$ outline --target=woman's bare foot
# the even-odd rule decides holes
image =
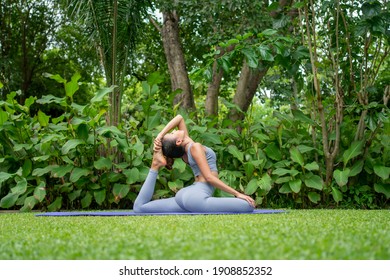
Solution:
[[[155,150],[153,154],[152,167],[150,168],[157,171],[162,167],[163,167],[168,163],[163,155],[163,154],[161,149],[157,150]]]

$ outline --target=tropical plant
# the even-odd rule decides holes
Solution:
[[[82,1],[67,0],[69,14],[80,21],[87,31],[84,36],[90,39],[93,45],[95,46],[101,62],[101,65],[104,70],[107,87],[115,86],[109,96],[109,109],[106,118],[109,125],[119,126],[121,118],[121,105],[124,80],[131,67],[131,61],[134,49],[139,36],[139,29],[142,23],[143,18],[149,5],[149,1],[138,1],[132,0],[120,1],[116,0]]]
[[[53,210],[68,208],[108,207],[113,203],[118,203],[129,193],[131,185],[143,179],[142,156],[148,155],[144,151],[144,146],[137,135],[126,135],[113,126],[104,125],[104,115],[109,107],[105,96],[112,92],[113,88],[104,88],[98,91],[88,104],[80,105],[73,102],[73,96],[78,89],[79,74],[75,74],[69,82],[58,75],[49,76],[63,85],[66,94],[63,98],[50,95],[39,98],[29,97],[23,105],[17,103],[14,99],[16,92],[9,94],[6,101],[1,101],[0,117],[1,131],[1,170],[0,175],[1,193],[8,193],[0,200],[0,207],[7,208],[17,206],[24,210],[30,210],[37,207]],[[43,106],[54,104],[60,106],[65,113],[59,117],[53,118],[40,110],[34,115],[30,117],[30,106],[35,103]],[[108,143],[125,155],[125,162],[114,164],[114,154],[109,157],[98,157],[99,150],[107,147],[107,138],[114,139]]]

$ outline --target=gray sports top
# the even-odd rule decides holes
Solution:
[[[215,171],[218,172],[218,171],[216,163],[216,155],[214,151],[210,148],[205,146],[203,146],[206,150],[205,149],[205,154],[207,162],[211,171]],[[191,143],[188,148],[188,154],[187,152],[188,158],[188,163],[193,171],[195,177],[201,174],[199,167],[195,160],[193,158],[191,154],[191,147],[193,143]]]

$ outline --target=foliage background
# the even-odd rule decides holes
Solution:
[[[67,1],[4,1],[1,7],[1,19],[13,25],[1,25],[0,120],[0,209],[38,210],[130,208],[147,174],[152,158],[151,145],[160,128],[178,112],[184,115],[193,139],[213,148],[217,152],[221,179],[231,186],[256,198],[259,207],[286,208],[388,208],[390,195],[390,130],[388,101],[389,97],[389,37],[388,4],[377,1],[326,1],[321,5],[308,1],[293,1],[285,6],[278,2],[265,2],[251,9],[260,13],[248,14],[248,22],[236,28],[246,10],[245,1],[218,1],[213,4],[207,2],[198,15],[198,5],[183,0],[175,12],[182,13],[180,35],[197,110],[191,111],[173,102],[179,92],[172,90],[160,36],[151,22],[157,8],[172,10],[171,1],[154,1],[148,13],[137,28],[142,37],[131,42],[134,49],[130,56],[130,66],[122,73],[120,122],[114,124],[106,117],[113,107],[112,99],[117,87],[108,82],[95,45],[88,41],[88,25],[67,16],[70,10]],[[164,170],[160,173],[155,198],[170,197],[193,180],[191,170],[180,160],[176,160],[173,171]],[[243,110],[236,98],[244,67],[265,73],[248,108]],[[207,90],[214,76],[214,64],[224,71],[218,97],[218,114],[212,116],[205,111]],[[48,24],[29,29],[29,36],[24,32],[26,25],[38,26],[42,20]],[[237,17],[228,25],[224,25],[233,14]],[[231,112],[239,112],[243,118],[237,119]],[[55,28],[48,28],[53,21],[58,23]],[[8,26],[18,26],[12,33]],[[16,36],[16,30],[27,36]],[[217,191],[216,196],[228,195]],[[219,16],[211,19],[213,13]]]

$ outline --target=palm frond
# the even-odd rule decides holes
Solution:
[[[97,47],[100,48],[101,59],[106,73],[106,77],[111,76],[108,72],[112,72],[112,64],[113,58],[120,63],[126,63],[129,56],[134,51],[139,34],[140,27],[150,5],[149,1],[129,0],[117,0],[117,12],[115,18],[114,11],[114,0],[67,0],[70,14],[81,22],[90,32],[90,38]],[[114,27],[114,20],[116,20],[116,33],[113,37]],[[127,67],[115,67],[116,69],[124,71]],[[112,57],[113,52],[117,56],[114,58]],[[113,42],[113,38],[116,38],[115,43]],[[112,47],[116,48],[114,52]]]

